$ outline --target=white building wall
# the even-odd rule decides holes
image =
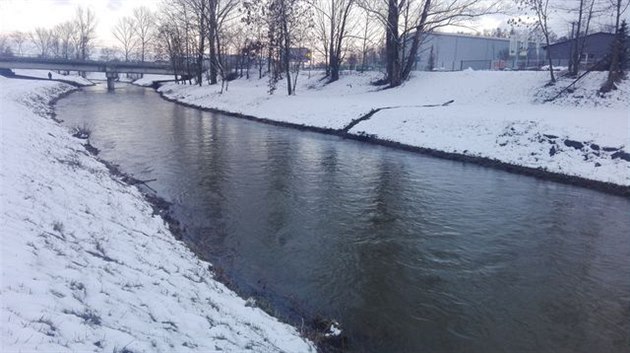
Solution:
[[[500,52],[509,49],[509,39],[480,37],[456,34],[434,33],[429,33],[426,37],[420,47],[416,67],[417,70],[427,70],[431,48],[433,47],[435,60],[434,65],[436,69],[445,70],[457,70],[464,69],[470,66],[474,69],[489,69],[492,61],[499,59]],[[463,60],[466,67],[462,67]]]

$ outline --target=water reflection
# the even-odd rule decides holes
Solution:
[[[542,352],[629,352],[630,342],[630,243],[630,200],[457,162],[439,160],[321,135],[273,127],[193,110],[163,101],[149,90],[127,87],[107,96],[100,87],[81,92],[59,102],[57,113],[70,127],[87,121],[93,129],[93,144],[102,149],[102,158],[115,162],[141,179],[159,179],[151,185],[163,196],[175,203],[175,211],[186,229],[186,240],[199,254],[223,269],[246,294],[258,294],[269,300],[281,314],[309,319],[319,316],[341,320],[355,352]]]

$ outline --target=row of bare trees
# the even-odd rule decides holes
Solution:
[[[76,7],[74,19],[57,24],[52,28],[37,27],[32,32],[28,33],[17,31],[10,34],[5,40],[13,43],[13,47],[4,46],[11,49],[3,53],[20,56],[26,54],[25,46],[29,45],[33,48],[38,56],[68,59],[88,59],[95,54],[96,27],[97,21],[95,11],[89,8]],[[137,54],[139,60],[144,61],[148,53],[151,52],[155,37],[155,18],[153,13],[145,7],[140,7],[133,10],[133,16],[121,18],[113,30],[113,35],[119,43],[124,60],[128,61]]]
[[[580,63],[586,54],[586,38],[592,32],[594,20],[612,14],[614,21],[612,28],[616,36],[606,63],[599,63],[599,67],[609,65],[609,79],[602,89],[606,91],[606,87],[612,87],[613,83],[620,79],[620,63],[624,60],[619,60],[623,50],[624,39],[619,39],[625,36],[619,33],[622,27],[620,19],[630,4],[630,0],[580,0],[570,3],[557,0],[515,0],[519,11],[532,17],[519,18],[511,21],[512,25],[521,25],[542,33],[546,46],[551,44],[552,31],[551,26],[552,18],[560,13],[573,17],[571,28],[568,38],[572,41],[568,72],[571,77],[577,78],[580,74]],[[556,82],[552,61],[551,53],[548,49],[546,53],[549,67],[551,85]]]
[[[140,62],[144,62],[151,47],[155,40],[157,33],[156,28],[156,19],[155,14],[145,7],[139,7],[134,9],[132,15],[121,18],[117,23],[113,29],[113,34],[121,47],[124,60],[129,61],[136,52]]]
[[[259,78],[268,73],[270,93],[275,90],[275,84],[282,79],[286,80],[287,94],[294,94],[299,71],[316,56],[323,62],[329,83],[338,80],[343,61],[351,57],[353,62],[358,63],[358,55],[348,55],[352,48],[361,55],[361,67],[366,67],[369,56],[381,53],[386,64],[386,75],[383,82],[392,87],[398,86],[408,78],[414,66],[420,45],[426,33],[483,15],[502,11],[498,1],[453,0],[234,0],[176,0],[165,5],[160,12],[159,37],[176,71],[185,72],[189,78],[196,77],[196,84],[203,85],[204,57],[208,58],[208,84],[216,84],[219,77],[225,87],[230,74],[238,70],[248,76],[251,65],[257,65]]]
[[[176,73],[188,77],[190,82],[194,77],[197,84],[202,85],[204,80],[203,73],[207,71],[206,80],[211,84],[217,84],[220,78],[223,85],[227,84],[228,73],[223,55],[228,52],[224,46],[228,40],[228,22],[232,23],[240,2],[236,0],[175,0],[164,5],[158,15],[157,26],[157,40],[158,50],[166,54],[171,62]]]
[[[25,44],[29,43],[33,45],[38,55],[42,57],[52,57],[68,59],[74,58],[79,59],[88,59],[94,47],[96,23],[95,13],[90,9],[81,7],[77,7],[74,19],[61,23],[50,29],[42,27],[37,27],[34,31],[27,33],[17,31],[10,34],[9,38],[14,44],[15,50],[10,54],[25,55]]]

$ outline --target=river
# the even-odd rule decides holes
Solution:
[[[254,296],[271,311],[291,320],[337,319],[342,325],[352,352],[630,352],[630,199],[455,161],[444,160],[327,135],[268,125],[184,107],[161,99],[153,90],[121,84],[108,93],[103,85],[83,89],[56,103],[57,117],[70,127],[86,125],[92,130],[91,143],[102,151],[99,156],[139,179],[158,179],[148,184],[173,205],[173,211],[184,227],[184,241],[201,257],[208,260],[245,296]]]

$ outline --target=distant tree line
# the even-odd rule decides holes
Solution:
[[[75,14],[74,19],[61,23],[50,29],[42,27],[38,27],[30,33],[18,31],[12,33],[7,36],[0,36],[0,54],[5,55],[22,55],[26,54],[25,48],[27,44],[31,44],[38,56],[69,59],[85,59],[89,58],[94,47],[96,20],[94,12],[90,9],[82,7],[77,7]],[[12,42],[13,46],[9,46],[8,42]]]

